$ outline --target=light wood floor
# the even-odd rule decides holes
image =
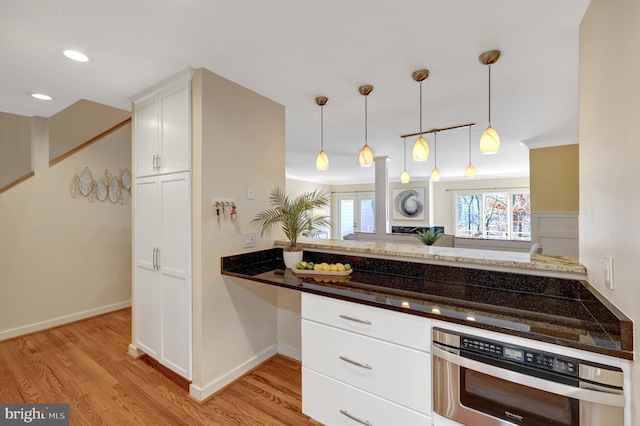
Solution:
[[[298,362],[282,356],[276,356],[202,404],[190,398],[185,390],[142,360],[135,360],[126,353],[131,334],[131,311],[127,309],[0,343],[0,403],[70,403],[70,425],[298,425],[317,424],[301,413],[301,367]]]

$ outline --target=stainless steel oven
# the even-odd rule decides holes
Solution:
[[[433,408],[439,415],[464,425],[475,426],[493,426],[516,425],[528,426],[547,425],[576,426],[623,426],[624,419],[623,373],[621,369],[478,337],[457,332],[433,328]]]

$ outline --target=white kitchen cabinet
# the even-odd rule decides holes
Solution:
[[[192,338],[191,219],[191,172],[136,178],[134,189],[134,265],[133,302],[133,335],[134,345],[164,365],[187,379],[191,379]]]
[[[430,425],[432,408],[431,360],[430,347],[431,323],[429,319],[373,307],[305,293],[302,297],[302,320],[303,412],[316,420],[326,424],[355,424],[351,416],[375,424]],[[400,418],[404,419],[400,424],[396,421]]]
[[[192,126],[191,111],[191,77],[194,70],[188,69],[132,97],[134,104],[134,125],[133,129],[135,146],[134,153],[135,162],[134,167],[134,176],[145,176],[168,173],[172,173],[191,170],[191,130]]]
[[[146,353],[168,368],[190,380],[192,376],[192,234],[191,159],[192,140],[191,79],[195,70],[187,69],[156,84],[132,97],[134,104],[133,133],[134,180],[133,189],[133,249],[134,263],[132,308],[133,312],[133,342],[130,351],[135,355]]]

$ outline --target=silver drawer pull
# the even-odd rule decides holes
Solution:
[[[349,418],[361,424],[368,426],[372,426],[372,423],[368,422],[370,421],[362,420],[350,414],[345,410],[339,409],[340,413]]]
[[[367,364],[363,364],[356,361],[350,359],[344,356],[340,356],[339,358],[344,361],[348,363],[352,364],[365,369],[372,370],[372,366],[371,366]]]
[[[370,321],[366,320],[364,320],[352,317],[347,315],[341,314],[339,317],[347,320],[364,324],[371,325],[373,324]]]

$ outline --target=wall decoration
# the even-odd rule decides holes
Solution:
[[[97,182],[93,177],[89,168],[86,166],[81,175],[74,175],[69,185],[69,191],[72,198],[77,198],[80,194],[86,197],[89,202],[93,202],[97,200],[103,202],[108,198],[113,203],[123,205],[127,203],[130,199],[131,175],[128,169],[124,169],[121,175],[126,181],[126,187],[120,179],[113,176],[109,170],[105,169],[103,175]]]
[[[80,193],[86,197],[90,194],[93,184],[93,180],[92,175],[88,167],[85,168],[79,178],[79,185]]]
[[[104,180],[104,178],[101,178],[97,183],[96,193],[97,197],[98,200],[102,202],[106,199],[108,192],[107,185]]]
[[[425,220],[425,189],[418,187],[419,188],[405,189],[393,189],[392,193],[393,201],[393,212],[392,217],[396,220]]]

